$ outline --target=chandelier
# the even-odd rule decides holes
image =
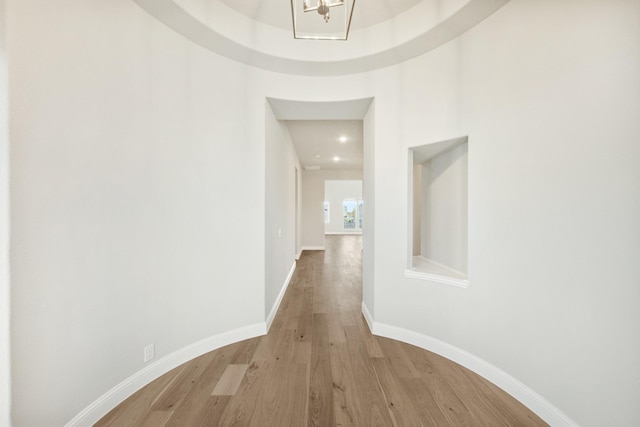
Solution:
[[[294,38],[299,39],[330,40],[346,40],[349,32],[355,0],[291,0],[291,6]],[[315,11],[322,17],[322,20],[318,19],[317,15],[312,13],[307,13]],[[334,9],[334,19],[332,19],[331,9]]]
[[[316,6],[312,7],[310,5],[310,0],[304,0],[303,4],[303,8],[304,12],[316,11],[323,16],[325,23],[328,23],[330,18],[330,8],[338,6],[344,6],[344,0],[339,0],[333,3],[329,0],[328,1],[322,0],[317,0]]]

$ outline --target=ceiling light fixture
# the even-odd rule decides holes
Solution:
[[[350,27],[355,0],[291,0],[291,7],[294,38],[299,39],[332,40],[347,40]],[[337,8],[334,12],[337,19],[331,20],[331,8]],[[322,16],[324,23],[317,19],[316,14],[306,12],[315,12]]]
[[[334,161],[337,162],[341,159],[340,158],[336,156],[336,157],[333,158]]]
[[[345,136],[340,136],[339,139],[340,142],[342,143],[346,142],[348,138]]]
[[[344,6],[344,0],[339,0],[334,3],[331,2],[331,0],[317,0],[316,6],[310,6],[310,0],[303,0],[303,8],[304,12],[316,11],[323,16],[325,23],[328,23],[330,19],[330,8],[338,6]]]

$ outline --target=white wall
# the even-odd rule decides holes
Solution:
[[[6,41],[6,20],[5,0],[0,0],[0,426],[8,426],[10,422],[10,381],[11,377],[10,366],[10,302],[9,247],[9,139],[8,112],[8,87]]]
[[[361,233],[361,230],[344,230],[343,215],[343,200],[362,200],[362,180],[325,180],[324,195],[324,200],[330,202],[330,222],[324,224],[325,229],[325,234],[337,234],[353,232]]]
[[[376,222],[376,203],[375,192],[376,186],[375,163],[375,158],[376,140],[375,136],[376,124],[376,102],[374,99],[363,121],[363,199],[366,204],[366,210],[364,214],[362,242],[363,246],[363,309],[368,309],[370,315],[375,315],[375,306],[374,302],[375,294],[375,268]]]
[[[432,337],[463,349],[494,365],[534,390],[581,426],[634,425],[640,414],[637,404],[640,393],[640,343],[636,334],[640,323],[640,238],[639,145],[640,118],[640,3],[628,1],[512,1],[479,26],[432,53],[399,66],[373,73],[376,86],[375,187],[376,242],[375,263],[375,321]],[[403,277],[406,241],[394,215],[395,207],[406,205],[407,159],[397,141],[398,133],[405,148],[469,134],[469,288],[465,290]]]
[[[313,248],[317,249],[324,248],[324,238],[325,226],[324,221],[323,208],[325,185],[325,180],[362,180],[362,171],[340,170],[327,170],[313,171],[303,170],[302,175],[302,249],[308,249]]]
[[[88,404],[142,368],[142,346],[155,341],[158,358],[205,337],[265,321],[265,98],[326,102],[376,97],[364,121],[364,170],[359,178],[334,176],[330,179],[363,179],[365,204],[363,300],[376,322],[439,339],[479,357],[522,382],[582,426],[632,426],[640,415],[636,403],[640,394],[640,344],[636,338],[640,315],[640,244],[639,144],[640,84],[639,3],[627,0],[566,0],[561,2],[514,0],[470,32],[422,57],[374,72],[322,79],[266,72],[234,63],[192,44],[156,22],[128,0],[115,0],[99,5],[78,0],[11,0],[8,8],[11,100],[11,224],[13,399],[14,425],[45,426],[63,424]],[[469,289],[463,290],[404,277],[407,254],[407,148],[469,134]],[[324,178],[307,171],[302,174],[302,245],[323,245],[322,195]]]
[[[11,105],[11,165],[12,169],[11,224],[13,401],[14,426],[62,426],[97,398],[143,368],[143,346],[155,342],[156,360],[203,339],[264,322],[264,191],[264,98],[255,101],[247,68],[206,52],[155,21],[130,0],[118,0],[100,4],[75,0],[43,1],[17,1],[8,4]]]
[[[265,139],[266,144],[265,207],[266,220],[265,227],[265,313],[270,314],[283,290],[287,278],[295,262],[295,258],[299,250],[296,241],[295,202],[301,198],[296,198],[296,170],[300,170],[300,164],[285,123],[277,120],[274,115],[269,104],[265,101],[266,124]]]

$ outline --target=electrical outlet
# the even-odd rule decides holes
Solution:
[[[145,363],[151,360],[155,357],[155,351],[154,344],[152,343],[144,348],[144,361]]]

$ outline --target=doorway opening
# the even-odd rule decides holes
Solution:
[[[300,197],[297,203],[299,211],[292,210],[299,223],[298,234],[292,233],[301,253],[305,250],[325,250],[325,233],[362,234],[363,294],[363,304],[373,308],[373,256],[374,238],[373,217],[375,213],[373,171],[374,116],[375,112],[373,98],[328,102],[311,102],[266,98],[266,107],[269,111],[268,116],[274,118],[279,124],[271,127],[286,128],[286,133],[295,149],[299,166],[298,174],[300,187],[292,192]],[[347,195],[336,201],[325,200],[325,181],[356,181],[360,191]],[[281,268],[275,264],[280,261],[269,255],[270,245],[265,245],[265,256],[267,269],[280,268],[280,276],[285,276],[286,260],[282,260]],[[273,242],[280,236],[280,224],[274,226],[275,232],[267,231]],[[274,205],[267,190],[267,205]],[[273,221],[273,218],[267,218],[267,229]],[[339,230],[331,231],[329,227],[339,226]],[[281,224],[285,227],[297,227],[293,224]],[[266,287],[283,287],[275,283]],[[296,145],[301,141],[302,149]],[[282,235],[286,236],[287,232],[283,230]]]
[[[362,196],[362,180],[335,180],[327,179],[324,183],[324,204],[326,215],[325,214],[324,231],[324,235],[339,234],[362,234],[363,225],[364,207]]]

